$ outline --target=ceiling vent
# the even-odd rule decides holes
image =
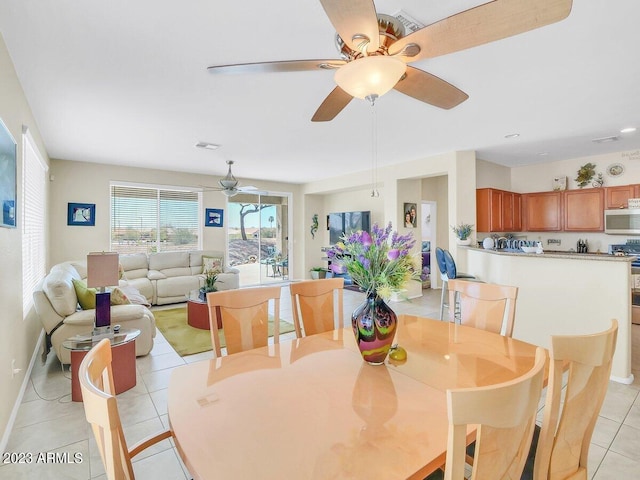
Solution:
[[[218,149],[220,145],[207,142],[203,142],[201,141],[197,143],[196,142],[195,147],[200,148],[212,150]]]
[[[593,139],[592,138],[592,142],[597,143],[608,143],[617,141],[620,138],[617,136],[607,136],[609,137],[604,137]]]
[[[399,20],[405,28],[407,34],[412,33],[425,27],[422,23],[410,16],[407,12],[401,10],[396,13],[392,16]]]

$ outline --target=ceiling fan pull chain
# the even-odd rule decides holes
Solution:
[[[375,104],[375,98],[370,99],[371,103],[371,108],[372,116],[371,118],[372,126],[372,184],[371,197],[379,197],[379,192],[377,188],[377,169],[378,165],[377,152],[377,118]]]

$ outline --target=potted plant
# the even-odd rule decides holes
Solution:
[[[206,301],[206,294],[209,292],[214,292],[218,290],[215,284],[217,280],[217,273],[213,270],[207,270],[205,273],[204,286],[200,288],[199,295],[201,301]]]
[[[460,223],[459,225],[455,226],[451,226],[452,230],[457,238],[457,243],[461,245],[470,245],[471,241],[470,236],[473,230],[473,225],[464,223]]]
[[[326,278],[326,274],[327,272],[325,268],[321,267],[312,267],[310,270],[311,278],[315,280],[319,279],[323,279]]]

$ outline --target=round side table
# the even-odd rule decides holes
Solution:
[[[115,393],[118,394],[133,388],[136,384],[135,340],[142,332],[138,329],[122,329],[110,339],[112,350],[112,366],[114,381]],[[71,350],[71,375],[72,385],[71,389],[72,401],[82,402],[82,395],[78,377],[78,372],[80,364],[89,350],[102,339],[93,340],[91,333],[79,335],[69,338],[62,343],[63,347]]]

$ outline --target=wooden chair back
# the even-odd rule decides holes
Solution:
[[[171,437],[171,432],[167,430],[148,438],[137,444],[130,450],[128,450],[118,410],[113,379],[111,346],[108,339],[103,339],[87,353],[80,365],[78,375],[81,388],[86,419],[91,425],[107,476],[109,480],[135,479],[131,458],[146,448],[164,439]]]
[[[212,343],[216,356],[221,356],[221,349],[217,325],[220,317],[226,343],[227,355],[267,345],[269,334],[268,328],[269,318],[269,302],[273,302],[274,315],[273,320],[273,333],[274,343],[279,343],[279,327],[281,286],[269,286],[267,287],[258,287],[212,292],[208,292],[207,297]]]
[[[475,453],[472,478],[476,480],[519,479],[523,471],[533,434],[537,409],[541,395],[546,357],[544,349],[538,347],[533,368],[521,377],[504,383],[490,386],[449,390],[447,391],[449,430],[444,480],[464,480],[468,425],[477,424]]]
[[[337,292],[337,310],[338,326],[342,326],[343,304],[343,296],[344,278],[329,278],[327,279],[312,280],[290,283],[291,301],[295,331],[298,338],[302,338],[302,328],[305,335],[312,335],[336,329],[335,300],[335,292]]]
[[[448,280],[449,304],[455,307],[449,309],[450,321],[457,321],[462,324],[512,337],[515,317],[515,310],[518,291],[518,287],[460,280]]]
[[[606,395],[617,339],[618,323],[615,319],[608,330],[597,334],[574,336],[552,336],[550,358],[551,365],[542,425],[535,458],[533,479],[540,480],[587,479],[587,464],[589,447],[596,422]],[[560,407],[563,384],[563,372],[567,366],[569,370],[563,407]]]

